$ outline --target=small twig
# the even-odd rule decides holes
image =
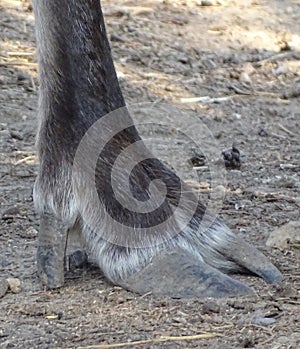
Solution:
[[[271,335],[269,339],[268,337],[268,339],[264,341],[259,343],[260,345],[261,346],[266,344],[273,340],[276,336],[276,333],[275,335]]]
[[[300,305],[300,302],[289,300],[287,303],[294,305]]]
[[[35,93],[37,90],[36,85],[32,76],[31,75],[30,79],[32,87]]]
[[[140,296],[140,299],[142,299],[152,294],[152,291],[150,291]]]
[[[253,93],[253,91],[247,91],[243,90],[232,84],[231,83],[229,87],[235,92],[240,95],[252,95]]]
[[[263,65],[265,63],[272,62],[283,59],[290,56],[294,56],[295,54],[295,52],[291,51],[287,52],[286,52],[275,54],[267,58],[266,58],[254,63],[254,67],[259,67]]]
[[[193,166],[193,169],[196,170],[206,170],[210,168],[207,166]]]
[[[13,155],[24,155],[33,156],[35,152],[34,151],[24,150],[26,151],[22,150],[17,150],[13,152]],[[2,155],[4,155],[3,153]]]
[[[14,62],[0,62],[0,66],[17,66],[19,65],[36,67],[38,66],[37,63],[31,62],[24,62],[20,61],[16,61]]]
[[[182,103],[193,103],[200,102],[209,104],[210,103],[219,103],[230,100],[233,96],[231,95],[232,96],[228,96],[222,97],[212,98],[208,96],[197,97],[187,98],[181,98],[180,101]]]
[[[232,98],[243,97],[250,97],[261,96],[277,98],[281,98],[282,96],[281,94],[269,92],[259,91],[245,91],[238,88],[232,85],[233,86],[230,86],[234,91],[237,94],[221,97],[212,98],[208,96],[195,97],[187,98],[181,98],[180,101],[182,103],[194,103],[201,102],[205,104],[220,103],[228,101],[232,99]]]
[[[262,91],[251,90],[251,91],[244,90],[239,88],[233,84],[232,83],[229,87],[236,92],[236,94],[243,96],[261,96],[278,98],[282,98],[282,95],[277,93]]]
[[[281,164],[279,165],[280,169],[296,169],[300,167],[300,163],[299,165],[295,164]]]
[[[168,336],[157,338],[156,338],[145,340],[129,342],[116,343],[112,344],[106,344],[94,345],[82,347],[78,347],[78,349],[106,349],[110,348],[129,347],[135,347],[138,345],[152,343],[158,343],[172,341],[184,341],[191,340],[204,339],[208,339],[216,337],[222,337],[222,335],[215,333],[204,333],[206,334],[202,334],[187,336]]]
[[[292,136],[295,136],[295,134],[291,131],[285,127],[281,124],[278,124],[279,128],[280,128],[288,134]]]
[[[253,95],[256,96],[272,97],[277,98],[282,98],[282,94],[270,92],[260,91],[253,91]]]
[[[10,56],[17,56],[21,57],[22,56],[26,57],[28,56],[32,56],[35,54],[32,52],[25,52],[19,51],[21,52],[7,52],[7,55]]]
[[[31,161],[36,160],[36,156],[35,155],[32,155],[28,156],[15,162],[14,166],[15,164],[16,166],[21,164],[24,163]]]
[[[278,138],[286,140],[286,137],[282,135],[281,135],[271,132],[270,135],[276,138]]]
[[[287,195],[278,193],[270,193],[263,197],[268,201],[277,201],[282,200],[286,201],[290,203],[292,203],[296,202],[297,199],[298,198]]]

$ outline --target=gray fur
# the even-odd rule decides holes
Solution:
[[[221,222],[213,217],[205,217],[205,208],[192,193],[188,195],[184,206],[174,216],[163,232],[153,230],[153,234],[143,237],[143,226],[155,226],[156,220],[170,217],[179,200],[182,192],[191,192],[175,174],[152,156],[143,144],[134,126],[132,126],[111,140],[100,155],[96,168],[88,163],[89,152],[83,156],[88,159],[85,165],[74,169],[74,159],[79,145],[86,132],[105,115],[125,105],[113,64],[100,6],[98,0],[34,0],[34,6],[39,64],[40,91],[38,108],[39,124],[37,145],[40,162],[40,167],[34,190],[34,200],[36,208],[42,219],[49,213],[62,222],[69,232],[80,229],[89,253],[112,283],[116,283],[138,291],[138,287],[130,286],[126,281],[149,265],[160,253],[181,250],[192,256],[193,261],[198,260],[202,267],[207,265],[225,272],[239,272],[247,269],[268,279],[255,264],[251,267],[251,257],[245,263],[240,258],[234,259],[234,250],[250,248],[240,240]],[[134,195],[143,203],[151,197],[149,186],[155,176],[160,177],[168,189],[166,200],[161,207],[160,216],[149,213],[145,215],[120,208],[113,199],[110,189],[111,184],[110,175],[115,160],[123,149],[139,141],[138,152],[148,160],[137,167],[131,178]],[[122,234],[122,230],[116,231],[109,218],[108,211],[121,221],[129,224],[130,235]],[[115,181],[120,187],[119,196],[128,201],[127,193],[122,191],[129,178],[121,171],[117,171]],[[44,262],[47,250],[42,241],[40,248]],[[97,193],[93,192],[90,185],[94,180],[95,169]],[[195,212],[187,224],[183,224],[190,211]],[[41,266],[51,277],[52,269],[47,271],[47,261]],[[204,219],[208,221],[205,231],[200,227]],[[125,109],[125,114],[119,114],[125,119],[132,122]],[[109,136],[112,130],[108,127],[101,130]],[[136,246],[132,243],[143,239],[143,246]],[[52,283],[51,287],[62,286],[61,281]],[[98,144],[92,144],[90,150],[95,152]],[[161,188],[155,184],[153,188],[159,192]],[[260,254],[261,260],[265,263],[265,257]],[[179,226],[179,234],[173,234]],[[267,266],[273,270],[273,266],[267,262]],[[41,237],[47,233],[40,232]]]

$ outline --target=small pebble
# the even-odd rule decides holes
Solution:
[[[11,207],[7,209],[3,212],[3,216],[8,215],[16,215],[20,213],[19,210],[19,208],[17,207]]]
[[[23,81],[28,80],[28,75],[22,74],[24,73],[20,73],[17,75],[17,79],[19,82]]]
[[[180,56],[177,58],[179,62],[185,64],[189,63],[189,58],[185,56]]]
[[[247,73],[249,75],[253,74],[256,70],[251,63],[248,62],[244,64],[242,68],[243,72]]]
[[[243,71],[240,75],[239,80],[240,82],[251,83],[252,81],[248,73],[244,72]]]
[[[260,129],[259,127],[258,134],[260,137],[264,137],[268,136],[268,131],[265,129],[261,127]]]
[[[25,230],[23,230],[20,232],[20,236],[23,238],[28,239],[33,239],[37,237],[38,233],[36,229],[32,227],[30,227]]]
[[[111,41],[118,42],[125,42],[125,39],[119,35],[117,34],[111,34],[110,39]]]
[[[293,84],[284,94],[284,98],[299,98],[300,96],[300,80],[295,80]]]
[[[274,324],[276,321],[277,320],[273,317],[268,317],[262,310],[258,309],[253,313],[253,314],[250,319],[251,323],[260,326],[268,326]]]
[[[279,66],[277,69],[273,70],[273,74],[276,76],[283,74],[286,74],[287,72],[287,71],[286,67],[282,66]]]
[[[12,138],[19,140],[23,140],[24,138],[22,134],[18,131],[14,130],[11,130],[10,133]]]
[[[6,221],[10,221],[14,219],[13,218],[20,214],[20,212],[18,208],[16,207],[11,207],[9,208],[3,212],[1,219]]]
[[[209,302],[204,303],[202,307],[202,314],[219,313],[220,311],[220,307],[217,303],[212,301],[207,301]]]
[[[272,318],[264,317],[254,316],[251,321],[252,323],[253,324],[261,326],[268,326],[274,324],[276,321],[276,319]]]
[[[201,1],[197,1],[197,5],[202,6],[211,6],[222,5],[223,3],[223,1],[221,0],[199,0]]]
[[[9,288],[12,291],[10,292],[16,293],[20,293],[21,291],[21,283],[19,279],[17,278],[9,278],[5,281],[7,281]]]
[[[294,245],[298,245],[300,241],[300,221],[291,221],[287,223],[276,229],[270,233],[269,237],[266,242],[266,245],[270,247],[274,247],[285,250],[289,248]]]

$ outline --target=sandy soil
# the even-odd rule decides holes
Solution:
[[[296,0],[255,0],[226,1],[223,6],[204,7],[199,5],[200,1],[154,1],[102,1],[114,58],[127,103],[167,101],[187,109],[186,115],[192,115],[208,127],[217,141],[220,153],[235,142],[242,153],[242,169],[227,171],[227,195],[220,215],[234,231],[263,250],[283,273],[285,278],[281,284],[273,286],[267,285],[259,278],[245,277],[241,278],[256,290],[255,297],[219,300],[176,300],[136,295],[109,284],[98,269],[93,266],[67,273],[65,287],[49,293],[42,288],[37,277],[35,257],[38,222],[33,210],[32,189],[37,170],[37,163],[34,146],[37,121],[35,115],[38,85],[32,9],[28,1],[0,0],[1,49],[0,54],[0,291],[9,276],[21,281],[21,293],[7,292],[0,300],[0,348],[107,348],[111,347],[146,348],[192,348],[229,349],[236,348],[295,349],[300,347],[300,245],[293,244],[282,250],[266,247],[266,241],[271,231],[288,222],[299,220],[300,162],[300,23],[300,2]],[[160,147],[162,158],[180,171],[184,178],[193,181],[190,160],[192,148],[170,138],[168,147]],[[155,144],[164,144],[167,131],[160,132],[151,130]],[[203,171],[202,183],[197,187],[206,196],[209,192],[208,175]],[[192,104],[191,98],[209,96]],[[185,124],[184,116],[179,122]]]

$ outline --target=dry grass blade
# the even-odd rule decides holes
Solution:
[[[194,335],[186,336],[167,336],[156,338],[145,340],[129,342],[116,343],[110,344],[106,344],[94,345],[82,347],[78,347],[78,349],[106,349],[113,348],[130,347],[134,347],[134,348],[138,345],[146,344],[151,343],[157,343],[175,341],[185,341],[189,340],[208,339],[216,337],[221,337],[222,335],[215,333],[205,333],[203,334]]]
[[[278,124],[279,128],[281,129],[288,134],[292,136],[295,136],[295,133],[291,131],[282,125],[280,124]]]
[[[17,56],[21,57],[22,56],[26,57],[30,57],[34,55],[34,52],[26,52],[18,51],[14,51],[12,52],[7,52],[7,55],[10,56]]]
[[[33,62],[14,61],[10,62],[9,61],[5,62],[0,62],[0,67],[11,66],[22,66],[37,67],[37,63]]]

